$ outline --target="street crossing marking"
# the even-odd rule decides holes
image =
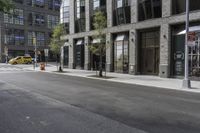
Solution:
[[[28,72],[28,70],[25,70],[21,68],[16,67],[4,66],[0,66],[0,73],[4,73],[17,72]]]

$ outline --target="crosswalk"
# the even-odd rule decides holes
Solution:
[[[27,70],[22,69],[24,68],[15,67],[17,66],[5,65],[0,65],[0,73],[9,73],[22,72],[26,72]]]

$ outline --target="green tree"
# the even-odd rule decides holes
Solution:
[[[103,74],[103,56],[105,56],[106,52],[106,38],[104,32],[103,32],[107,25],[107,21],[106,17],[104,13],[100,11],[96,11],[98,12],[95,12],[94,16],[94,20],[93,27],[94,25],[95,35],[94,34],[93,39],[97,39],[98,40],[97,44],[92,44],[89,46],[89,50],[94,54],[98,56],[99,56],[100,59],[99,64],[99,76],[101,77],[103,76],[102,72]]]
[[[64,25],[62,24],[58,24],[54,29],[53,31],[51,40],[50,45],[50,50],[56,55],[57,61],[58,62],[58,58],[60,57],[61,49],[62,45],[63,47],[64,41],[61,40],[61,36],[64,35]],[[62,71],[61,62],[61,58],[59,61],[60,62],[59,71]]]
[[[0,12],[6,12],[4,13],[9,12],[13,7],[14,9],[14,6],[12,2],[12,0],[0,0]]]

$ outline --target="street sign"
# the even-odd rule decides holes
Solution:
[[[196,33],[194,32],[189,32],[188,35],[188,46],[194,47],[196,42]]]
[[[48,55],[49,49],[44,49],[45,56],[48,57]]]

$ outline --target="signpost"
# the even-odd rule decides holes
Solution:
[[[183,82],[182,87],[183,88],[191,88],[191,83],[189,79],[189,67],[188,63],[189,65],[188,56],[188,51],[189,53],[188,46],[188,42],[190,42],[190,40],[193,40],[193,35],[192,37],[189,41],[188,38],[189,33],[188,35],[189,29],[189,0],[186,0],[186,25],[185,29],[186,27],[185,42],[185,73]]]

